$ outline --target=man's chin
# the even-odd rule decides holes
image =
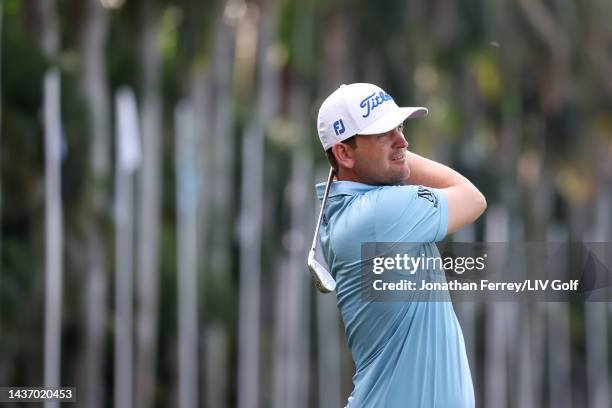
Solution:
[[[399,180],[398,184],[403,185],[409,184],[408,182],[411,172],[409,167],[405,167],[407,168],[398,175],[398,180]]]
[[[388,184],[393,185],[405,185],[409,184],[408,181],[410,175],[410,171],[409,169],[406,171],[397,173],[395,177],[393,177],[393,180]]]

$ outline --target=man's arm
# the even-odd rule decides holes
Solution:
[[[442,191],[447,198],[448,204],[448,225],[447,234],[453,233],[466,225],[473,223],[485,210],[487,206],[486,200],[483,194],[466,178],[454,170],[446,166],[408,151],[408,162],[410,166],[411,173],[407,181],[408,184],[418,184],[438,189]]]

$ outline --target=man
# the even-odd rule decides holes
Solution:
[[[408,151],[409,144],[403,134],[403,122],[408,118],[423,117],[428,113],[426,108],[399,108],[387,92],[372,84],[358,83],[341,86],[324,101],[318,114],[318,134],[338,179],[331,186],[319,235],[322,251],[336,281],[337,303],[343,319],[347,341],[355,363],[354,388],[346,407],[396,408],[400,407],[433,408],[475,407],[474,392],[462,332],[450,301],[375,302],[362,299],[361,246],[365,242],[406,243],[420,243],[423,252],[439,257],[435,242],[475,221],[486,210],[486,200],[473,184],[454,170]],[[325,184],[318,184],[317,191],[319,198],[323,196]]]

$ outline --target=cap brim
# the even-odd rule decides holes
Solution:
[[[428,113],[428,109],[424,107],[401,107],[380,118],[357,133],[365,135],[385,133],[400,125],[404,121],[408,118],[414,118],[425,117]]]

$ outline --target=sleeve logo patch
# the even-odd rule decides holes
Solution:
[[[419,186],[417,192],[418,197],[423,198],[431,202],[435,208],[438,208],[438,199],[436,195],[431,192],[431,190],[421,186]]]

